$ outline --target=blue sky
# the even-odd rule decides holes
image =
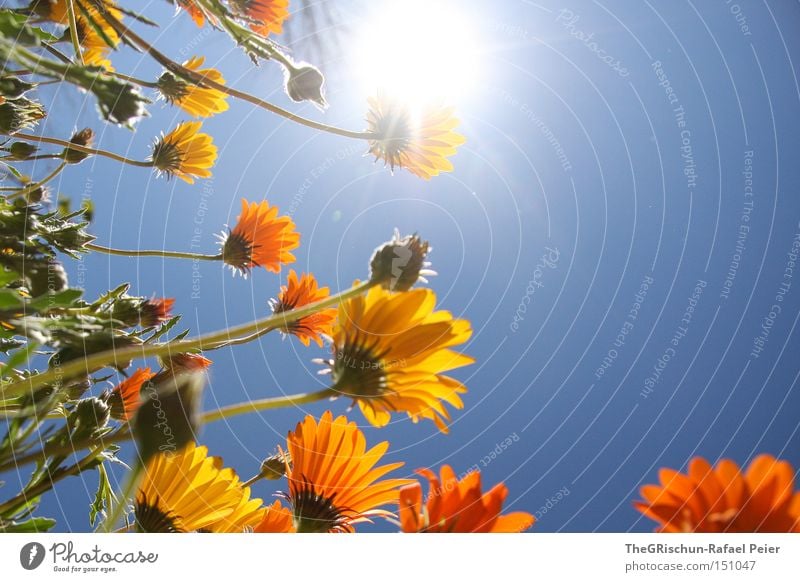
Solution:
[[[97,211],[92,230],[101,243],[123,248],[216,249],[214,234],[235,221],[241,198],[267,199],[292,215],[303,237],[296,266],[337,290],[366,275],[370,252],[397,228],[429,238],[437,277],[430,282],[443,308],[472,321],[475,333],[466,349],[478,362],[456,374],[469,387],[464,410],[454,412],[449,436],[399,417],[384,430],[363,426],[369,442],[391,441],[389,459],[407,463],[399,473],[449,463],[459,473],[478,464],[486,487],[503,480],[511,490],[506,507],[538,514],[535,531],[649,531],[654,526],[631,508],[640,485],[655,482],[658,467],[684,468],[690,457],[730,458],[742,464],[764,451],[800,465],[797,322],[800,317],[800,272],[787,272],[800,219],[798,150],[800,90],[796,74],[800,7],[788,2],[532,2],[513,0],[501,3],[459,2],[459,13],[475,33],[465,71],[473,78],[453,96],[468,142],[453,159],[456,171],[425,182],[401,170],[393,175],[364,156],[364,144],[300,127],[240,102],[204,124],[221,150],[213,179],[190,186],[97,158],[65,171],[57,189],[76,199],[91,194]],[[183,325],[200,334],[263,316],[285,277],[257,271],[250,279],[233,278],[218,265],[91,255],[70,275],[91,297],[128,279],[137,294],[175,297]],[[162,30],[142,32],[176,60],[199,52],[223,71],[229,83],[308,116],[355,129],[363,128],[366,94],[352,72],[359,55],[348,45],[317,63],[328,75],[328,111],[294,105],[282,94],[280,70],[269,63],[256,70],[225,36],[198,31],[184,14],[172,19],[170,7],[158,1],[147,9],[168,18]],[[205,407],[322,387],[311,360],[327,353],[275,335],[257,343],[215,353]],[[248,416],[207,427],[200,440],[246,478],[306,413],[346,412],[346,401]],[[46,93],[63,112],[40,127],[43,134],[68,135],[65,111],[80,109],[73,126],[92,126],[103,148],[144,159],[155,135],[185,118],[179,111],[157,103],[135,133],[100,125],[90,103],[68,86]],[[44,501],[41,512],[58,518],[60,530],[83,531],[96,477],[90,474],[70,481]],[[119,70],[152,79],[161,69],[128,50],[113,59]],[[343,17],[355,33],[369,25],[365,13],[343,4]],[[308,52],[307,38],[291,45],[298,59]],[[275,489],[261,483],[255,493],[267,499]],[[377,524],[366,531],[393,531],[393,525]]]

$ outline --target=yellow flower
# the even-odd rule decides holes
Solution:
[[[800,533],[800,491],[795,491],[795,469],[786,461],[781,461],[766,453],[755,458],[745,473],[732,461],[723,458],[714,468],[701,456],[691,460],[686,474],[664,468],[659,471],[660,485],[646,485],[641,490],[643,501],[634,502],[634,506],[644,515],[659,523],[658,532],[737,533],[764,532]]]
[[[158,89],[162,96],[168,103],[176,105],[193,117],[207,117],[228,110],[227,94],[212,88],[202,87],[178,78],[170,72],[166,72],[157,80]],[[219,71],[213,68],[200,69],[204,62],[204,57],[195,56],[183,63],[183,66],[204,76],[204,78],[223,85],[225,81]]]
[[[271,302],[273,313],[282,313],[308,305],[329,297],[329,287],[318,288],[317,282],[313,275],[303,273],[299,279],[295,271],[291,270],[288,276],[287,285],[282,286],[278,299]],[[333,322],[336,316],[336,308],[331,308],[322,310],[293,322],[280,329],[283,333],[295,335],[305,346],[309,346],[311,340],[322,346],[322,336],[330,336]]]
[[[377,159],[383,160],[393,171],[395,167],[405,168],[421,178],[429,179],[443,171],[448,172],[453,170],[453,166],[447,158],[455,154],[458,147],[465,142],[465,138],[454,131],[459,122],[453,115],[453,107],[427,106],[415,113],[404,105],[379,92],[377,96],[368,100],[369,110],[367,115],[368,131],[374,133],[377,137],[369,142],[369,152]]]
[[[342,415],[334,420],[330,411],[326,411],[318,422],[309,415],[288,436],[288,447],[292,466],[288,469],[289,493],[284,496],[291,504],[295,529],[298,533],[353,532],[353,526],[376,516],[388,517],[394,515],[380,507],[398,503],[398,488],[411,482],[404,479],[382,479],[386,474],[400,467],[402,462],[375,467],[388,448],[388,442],[382,442],[367,451],[365,435],[355,424]]]
[[[115,70],[108,58],[109,52],[118,45],[120,40],[119,36],[116,32],[99,13],[95,7],[88,4],[84,5],[88,18],[76,3],[75,8],[75,13],[79,43],[83,49],[82,54],[83,60],[86,65],[103,67],[111,71]],[[57,0],[49,2],[40,2],[37,6],[40,12],[44,11],[43,17],[60,24],[68,25],[69,19],[67,0]],[[113,2],[104,2],[106,8],[111,16],[118,20],[122,20],[122,13],[114,7]],[[97,29],[99,28],[102,34]]]
[[[508,490],[502,482],[485,493],[481,491],[480,471],[472,471],[459,480],[450,466],[444,464],[441,469],[441,479],[433,472],[427,469],[421,469],[416,472],[427,478],[430,484],[427,502],[423,505],[422,490],[419,482],[402,488],[400,492],[400,509],[399,513],[402,531],[408,533],[519,533],[529,528],[535,521],[534,516],[526,512],[516,512],[504,515],[500,515]]]
[[[284,21],[289,17],[289,0],[233,0],[232,2],[237,11],[242,14],[251,21],[250,28],[254,31],[264,36],[268,36],[270,33],[281,34]]]
[[[375,426],[386,426],[392,412],[406,412],[414,422],[424,419],[431,419],[442,432],[447,432],[448,413],[445,402],[456,408],[464,407],[459,395],[467,391],[465,385],[441,373],[475,362],[472,358],[450,349],[466,342],[472,334],[469,321],[454,318],[447,311],[435,311],[436,294],[428,289],[417,289],[395,294],[376,286],[370,289],[367,294],[349,300],[340,304],[337,321],[332,332],[334,356],[330,363],[335,389],[339,394],[353,398],[369,422]]]
[[[266,510],[262,504],[262,500],[258,498],[250,498],[250,487],[243,487],[237,477],[235,481],[240,490],[240,497],[239,501],[231,513],[212,523],[205,527],[204,531],[216,533],[236,533],[249,532],[262,522]]]
[[[227,234],[218,235],[222,246],[223,261],[234,271],[246,276],[253,267],[263,267],[270,272],[278,273],[282,264],[289,264],[296,260],[291,251],[299,246],[300,234],[295,231],[295,225],[289,216],[278,216],[278,207],[270,206],[267,201],[253,202],[242,199],[242,211],[238,217],[236,226]]]
[[[186,122],[180,124],[172,131],[158,140],[154,146],[151,157],[154,167],[168,176],[174,175],[191,184],[194,183],[194,178],[199,178],[212,176],[209,168],[213,166],[217,156],[217,149],[209,135],[198,132],[202,124],[198,122]]]
[[[155,455],[148,463],[136,497],[135,510],[136,523],[140,531],[152,533],[190,532],[205,529],[230,516],[239,508],[244,493],[232,469],[221,469],[221,459],[207,456],[207,448],[190,443],[178,452],[167,451]]]

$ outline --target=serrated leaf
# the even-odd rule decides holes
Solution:
[[[37,348],[37,344],[31,343],[30,345],[13,353],[2,368],[0,368],[0,378],[5,378],[15,367],[20,366],[27,362],[30,358],[32,354]]]
[[[7,533],[43,533],[48,531],[56,525],[56,520],[51,518],[41,517],[35,517],[23,522],[0,522],[0,532]]]
[[[97,467],[99,478],[98,488],[93,501],[90,505],[89,518],[90,525],[93,527],[95,525],[98,515],[104,518],[111,509],[116,500],[112,487],[109,481],[107,472],[104,465],[101,464]]]
[[[70,288],[60,292],[54,293],[49,292],[36,298],[30,302],[29,307],[34,310],[39,311],[45,311],[49,309],[71,307],[83,294],[82,290],[74,288]]]
[[[22,14],[18,14],[8,9],[0,10],[0,34],[10,39],[19,44],[29,46],[40,46],[42,42],[57,42],[59,38],[37,27],[31,26],[27,23],[28,17]]]

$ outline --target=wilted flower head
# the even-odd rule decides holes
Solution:
[[[371,275],[371,281],[376,282],[386,289],[400,292],[409,290],[417,281],[427,282],[426,276],[436,275],[435,271],[429,269],[430,263],[425,260],[432,249],[427,241],[422,240],[417,234],[400,237],[399,231],[395,230],[393,239],[377,248],[374,253],[370,263]]]
[[[232,230],[219,236],[222,247],[223,260],[232,270],[246,276],[253,267],[262,267],[271,272],[278,273],[282,264],[289,264],[296,260],[291,251],[299,246],[300,234],[296,232],[294,223],[289,216],[278,216],[278,207],[269,205],[268,201],[252,202],[242,199],[242,210],[237,219],[237,223]]]
[[[322,73],[315,66],[300,63],[296,68],[287,69],[285,85],[285,89],[290,98],[296,102],[311,101],[321,108],[327,107],[324,95],[324,87],[325,79]]]
[[[95,94],[98,100],[98,108],[103,118],[114,123],[124,126],[130,126],[146,115],[145,104],[151,102],[142,95],[136,87],[130,83],[125,82],[109,75],[95,75],[88,80],[85,89]]]
[[[369,109],[367,117],[368,131],[377,136],[369,142],[369,151],[377,159],[383,160],[393,171],[395,167],[404,168],[424,179],[429,179],[443,171],[448,172],[454,168],[447,158],[455,154],[458,147],[465,142],[465,138],[454,131],[459,122],[453,115],[453,107],[428,106],[416,112],[411,110],[404,104],[391,98],[381,91],[376,97],[369,99]]]
[[[190,184],[194,183],[194,178],[203,178],[211,176],[209,169],[213,166],[217,156],[217,150],[210,135],[199,133],[202,124],[198,122],[186,122],[180,124],[168,134],[161,137],[154,145],[151,157],[153,166],[169,177],[176,176]]]
[[[141,395],[142,387],[145,383],[152,379],[155,375],[149,368],[139,368],[132,375],[121,382],[112,390],[105,395],[107,403],[110,409],[111,417],[117,420],[123,421],[132,420],[142,401]]]
[[[90,128],[85,128],[75,133],[74,133],[70,140],[70,143],[85,147],[91,147],[94,139],[94,131]],[[76,150],[65,148],[62,153],[62,157],[67,163],[76,164],[87,158],[89,154]]]
[[[157,82],[157,88],[161,95],[168,103],[176,105],[194,117],[207,117],[228,110],[227,94],[212,88],[205,87],[179,78],[168,71],[163,73]],[[201,69],[205,58],[196,56],[183,63],[184,67],[201,75],[205,78],[223,85],[225,81],[219,70],[212,68]]]
[[[0,105],[0,132],[10,134],[34,127],[38,122],[46,116],[45,109],[40,103],[31,100],[25,97],[20,97],[16,99],[5,99]]]

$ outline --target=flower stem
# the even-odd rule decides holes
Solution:
[[[328,398],[337,396],[338,392],[332,388],[327,388],[320,391],[249,401],[222,407],[216,410],[204,413],[201,417],[201,422],[205,424],[245,414],[266,410],[316,402]]]
[[[160,250],[125,250],[108,247],[92,243],[87,243],[84,248],[102,253],[110,255],[134,257],[156,256],[160,257],[199,260],[212,261],[218,261],[223,259],[222,253],[214,255],[187,252]]]
[[[131,76],[115,71],[106,71],[106,73],[113,76],[125,81],[139,85],[147,88],[158,89],[158,83],[144,80],[136,77]]]
[[[111,14],[96,0],[91,0],[100,11],[106,21],[120,37],[126,38],[141,50],[145,52],[171,72],[183,78],[189,79],[198,86],[213,89],[255,105],[299,124],[315,129],[349,138],[369,140],[377,138],[373,132],[360,132],[343,129],[306,118],[292,113],[267,101],[212,80],[203,75],[185,67],[170,59],[131,30]]]
[[[81,50],[78,34],[77,20],[73,0],[67,0],[66,4],[67,6],[68,17],[70,37],[71,41],[78,63],[82,66],[85,64]]]
[[[153,161],[142,161],[130,159],[120,155],[108,151],[86,147],[56,138],[19,133],[10,134],[6,133],[2,133],[2,135],[8,135],[14,138],[21,139],[38,143],[44,143],[61,146],[66,149],[81,152],[88,155],[98,155],[131,165],[141,167],[153,167]]]
[[[294,322],[363,293],[376,284],[374,281],[369,280],[358,284],[349,289],[298,309],[286,311],[257,320],[190,339],[167,343],[143,344],[100,352],[61,364],[58,368],[54,368],[5,385],[0,385],[0,397],[7,398],[29,393],[45,385],[62,382],[79,374],[90,373],[110,364],[128,361],[132,359],[154,357],[205,349],[209,346],[269,329],[284,327]]]
[[[137,487],[143,472],[143,465],[140,459],[136,463],[129,474],[124,488],[118,497],[117,503],[114,506],[110,514],[102,523],[102,532],[107,533],[112,532],[114,524],[118,521],[124,510],[127,504],[127,500],[132,496]]]
[[[12,199],[20,196],[24,196],[49,182],[57,176],[66,167],[67,163],[66,161],[62,161],[53,171],[44,178],[39,181],[27,185],[8,196],[7,199]]]

